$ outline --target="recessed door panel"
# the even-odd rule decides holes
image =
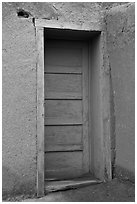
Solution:
[[[45,164],[48,164],[46,165],[45,166],[45,178],[54,179],[62,179],[73,178],[81,175],[82,173],[82,151],[73,152],[73,151],[71,152],[52,152],[46,153],[45,158]]]
[[[88,46],[86,42],[53,40],[49,40],[45,45],[45,68],[44,72],[45,74],[44,89],[45,95],[44,108],[45,115],[44,113],[45,134],[45,179],[64,179],[77,177],[89,172],[89,160],[88,137]]]
[[[45,73],[45,99],[56,99],[54,98],[63,99],[81,99],[82,97],[82,91],[81,83],[82,77],[81,75],[73,74],[66,74],[68,73],[62,74],[51,74],[47,73],[46,75]]]
[[[82,125],[62,125],[57,125],[53,126],[53,125],[51,126],[45,126],[45,152],[47,146],[50,145],[54,146],[55,145],[77,145],[82,144]]]

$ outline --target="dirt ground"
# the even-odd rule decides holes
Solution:
[[[121,181],[117,179],[114,179],[110,182],[92,185],[71,190],[61,191],[47,194],[46,196],[38,199],[33,197],[34,198],[27,199],[27,197],[23,196],[18,196],[13,198],[8,198],[4,201],[13,201],[32,202],[135,202],[135,185],[129,181]]]

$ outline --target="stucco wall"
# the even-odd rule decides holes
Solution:
[[[21,192],[24,193],[28,192],[29,193],[33,192],[35,187],[36,167],[36,59],[35,36],[35,32],[34,27],[31,20],[27,19],[27,20],[17,18],[15,10],[10,4],[3,4],[3,33],[2,37],[3,41],[2,50],[3,48],[3,54],[2,58],[3,62],[3,70],[2,74],[3,80],[2,84],[3,92],[3,137],[2,141],[3,159],[3,167],[2,171],[3,175],[3,193],[17,193]]]
[[[134,173],[134,154],[135,156],[134,147],[135,142],[134,121],[135,104],[134,93],[135,59],[135,25],[135,7],[134,3],[130,3],[125,5],[119,6],[113,8],[108,11],[106,16],[107,32],[107,42],[109,58],[111,70],[112,83],[113,89],[114,104],[115,116],[115,143],[116,141],[115,148],[116,152],[115,169],[115,175],[126,178],[133,177]]]
[[[3,85],[3,137],[2,141],[3,145],[3,177],[3,194],[11,193],[13,194],[22,193],[35,193],[36,187],[36,155],[37,157],[36,148],[36,107],[36,55],[37,57],[36,48],[35,30],[33,18],[44,18],[48,20],[53,19],[62,22],[74,22],[81,25],[86,23],[98,25],[102,24],[103,16],[101,9],[101,5],[96,3],[41,3],[13,2],[9,3],[7,2],[2,5],[2,14],[3,18],[2,25],[2,39],[3,43],[2,47],[3,51]],[[28,16],[25,15],[21,16],[18,12],[22,9],[26,11]],[[92,14],[92,22],[91,19],[91,12]]]
[[[64,3],[57,2],[53,3],[40,3],[36,2],[28,3],[24,2],[9,3],[7,2],[2,5],[3,10],[2,17],[3,15],[2,28],[3,70],[2,74],[3,80],[2,84],[3,92],[3,137],[2,141],[3,145],[3,173],[3,192],[6,196],[7,193],[30,193],[34,193],[36,188],[36,134],[36,55],[37,57],[36,48],[35,30],[33,18],[44,18],[48,20],[53,19],[62,22],[70,22],[82,25],[86,24],[89,28],[92,27],[97,26],[103,29],[105,24],[104,16],[109,9],[114,6],[107,15],[106,21],[107,25],[107,30],[108,50],[110,59],[110,63],[112,71],[113,86],[115,93],[114,97],[115,99],[116,129],[116,146],[117,154],[116,163],[120,166],[124,167],[127,166],[133,170],[133,162],[131,162],[133,155],[134,140],[132,140],[134,132],[133,127],[134,122],[133,117],[134,113],[131,115],[134,110],[134,98],[132,88],[134,88],[134,80],[133,52],[132,47],[134,35],[132,31],[134,31],[134,25],[131,23],[134,21],[133,10],[134,6],[124,6],[126,9],[121,10],[117,9],[118,3],[100,3],[86,2],[72,3],[68,2]],[[18,17],[17,13],[19,9],[23,9],[28,12],[28,18],[24,18],[25,16]],[[120,24],[123,23],[125,30],[122,32]],[[124,136],[125,153],[123,154],[123,138]],[[132,152],[125,152],[130,146]],[[128,157],[128,162],[123,159]],[[128,69],[133,69],[130,73]],[[127,52],[130,48],[131,52]],[[130,121],[128,117],[126,117],[130,115]]]

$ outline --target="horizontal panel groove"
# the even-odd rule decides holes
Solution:
[[[82,123],[73,122],[69,122],[63,121],[65,122],[61,121],[56,122],[52,121],[53,122],[48,121],[44,123],[46,124],[44,125],[62,125],[60,126],[65,125],[78,125],[83,123],[81,122]]]
[[[75,92],[55,92],[49,91],[48,93],[48,90],[45,94],[45,100],[46,98],[51,99],[59,99],[57,98],[61,99],[65,99],[63,100],[70,99],[82,99],[82,97],[81,93]]]
[[[76,124],[72,123],[68,123],[66,124],[46,124],[43,126],[80,126],[84,124],[81,123],[74,123]]]
[[[44,100],[44,103],[46,103],[46,100],[82,100],[82,97],[78,97],[70,98],[65,98],[61,97],[63,98],[59,97],[61,98],[58,97],[54,98],[50,97],[46,97]]]
[[[65,150],[48,150],[44,152],[46,153],[50,152],[50,153],[63,152],[80,152],[84,150],[67,150],[63,149]]]
[[[72,118],[67,118],[63,117],[65,118],[61,118],[55,117],[56,118],[45,117],[44,122],[46,124],[81,124],[82,122],[82,118],[81,117],[77,118],[79,117],[75,118],[74,117]]]
[[[66,69],[73,68],[81,68],[81,65],[70,65],[72,64],[68,65],[56,65],[58,64],[53,65],[50,63],[45,62],[45,66],[49,68],[56,68],[54,67],[63,68],[68,68]]]
[[[60,76],[60,74],[64,75],[67,74],[78,75],[82,75],[82,73],[80,72],[49,72],[45,71],[44,74],[52,74],[50,75],[55,74],[59,74]]]
[[[82,144],[71,144],[73,145],[69,144],[71,145],[59,144],[54,144],[56,145],[52,144],[46,144],[45,147],[45,152],[63,152],[78,151],[82,151],[83,149],[83,148]]]

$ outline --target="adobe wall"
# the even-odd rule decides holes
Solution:
[[[135,144],[135,134],[134,130],[135,130],[134,122],[135,102],[134,94],[135,72],[135,27],[135,6],[133,2],[128,4],[119,6],[112,8],[108,11],[106,16],[107,34],[107,43],[110,65],[113,90],[114,105],[115,117],[115,149],[116,153],[115,162],[115,170],[114,174],[122,178],[130,179],[134,179],[135,167],[134,168]]]
[[[3,65],[3,70],[2,74],[3,80],[2,86],[3,90],[3,130],[2,147],[3,153],[2,157],[3,161],[2,175],[3,181],[3,194],[11,193],[16,194],[21,192],[26,194],[26,192],[30,193],[34,191],[36,172],[36,59],[35,36],[35,31],[31,19],[24,20],[20,19],[16,16],[16,11],[14,5],[6,3],[3,3],[3,23],[2,25],[3,33],[2,37],[3,43],[2,47],[3,51],[2,61]]]
[[[134,111],[134,98],[132,90],[134,78],[133,56],[132,46],[134,43],[131,37],[133,38],[131,26],[134,19],[132,10],[134,6],[127,7],[128,16],[125,10],[123,11],[115,10],[120,3],[93,3],[89,2],[69,3],[45,3],[39,3],[5,2],[2,7],[3,11],[2,32],[2,40],[3,58],[2,56],[3,70],[2,74],[3,80],[2,84],[3,92],[3,137],[2,141],[3,157],[3,172],[3,195],[20,193],[28,194],[36,192],[36,158],[37,154],[36,149],[36,92],[36,58],[37,54],[36,49],[35,29],[34,24],[34,18],[44,18],[48,20],[54,19],[61,22],[69,22],[77,24],[88,24],[88,27],[96,25],[103,29],[107,21],[108,47],[112,75],[113,87],[115,91],[114,100],[115,105],[116,129],[116,149],[118,149],[116,161],[117,165],[124,167],[127,165],[129,169],[133,168],[133,154],[134,140],[132,140],[134,132],[133,129],[133,114],[128,114]],[[124,28],[126,28],[125,32],[120,31],[119,22],[123,22]],[[109,8],[114,7],[107,15],[106,22],[104,20],[105,11],[111,9]],[[19,9],[23,9],[28,12],[22,15]],[[122,32],[120,40],[121,43],[118,42],[119,36],[119,32]],[[124,160],[125,154],[128,159],[128,162]],[[123,140],[125,146],[125,153],[123,150]],[[112,27],[111,23],[112,19],[114,21]],[[126,52],[129,48],[132,52]],[[129,69],[133,69],[129,74]],[[131,151],[126,151],[131,147]],[[127,23],[125,26],[125,18]],[[121,68],[118,69],[119,64]],[[115,35],[115,29],[117,33]],[[120,20],[122,17],[123,21]],[[117,11],[119,15],[117,16]]]
[[[3,43],[2,47],[3,51],[3,85],[3,141],[3,172],[3,195],[22,193],[28,194],[36,192],[36,155],[37,157],[36,148],[36,74],[36,47],[35,30],[33,18],[44,18],[48,20],[53,19],[51,20],[74,22],[77,24],[83,24],[88,22],[92,24],[99,25],[100,23],[100,17],[101,5],[94,3],[24,3],[20,2],[12,3],[4,2],[2,8],[3,6],[2,17],[3,15],[2,30],[3,34],[2,37]],[[22,15],[19,9],[23,9],[28,12]],[[92,18],[90,17],[92,12]]]

